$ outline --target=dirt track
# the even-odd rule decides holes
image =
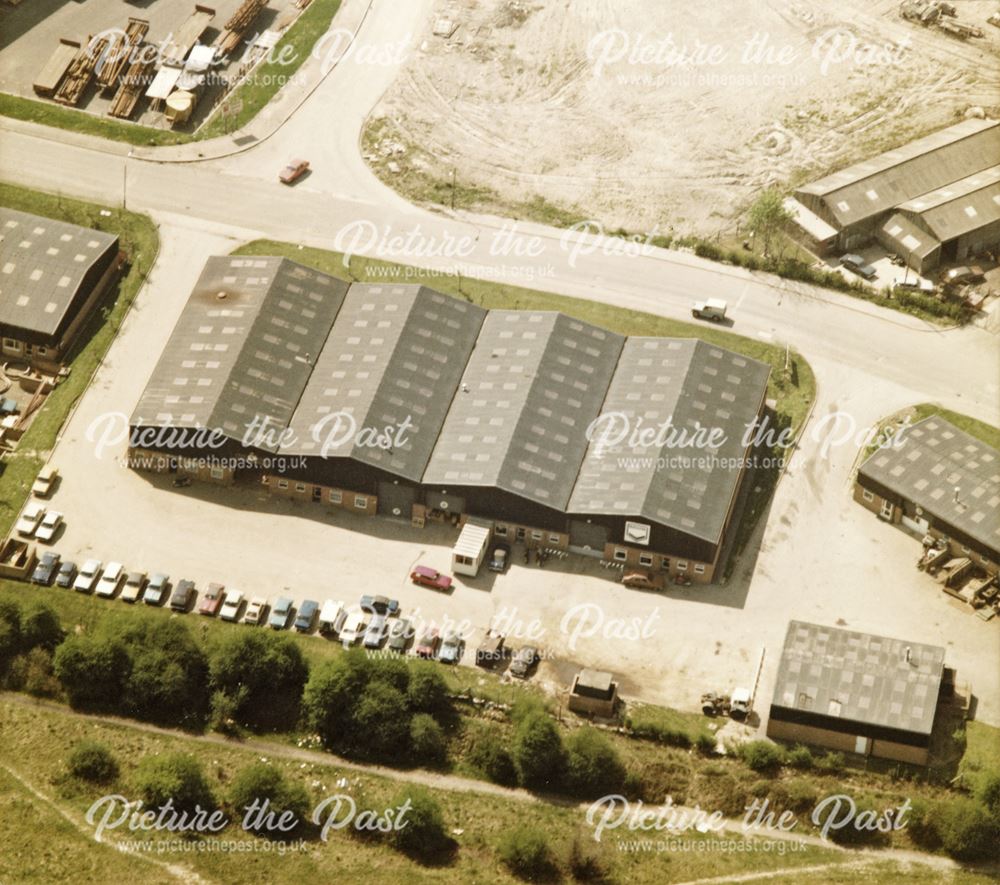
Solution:
[[[497,209],[542,196],[551,203],[628,229],[710,233],[725,228],[758,188],[774,181],[797,182],[954,121],[969,107],[1000,105],[996,57],[1000,31],[984,23],[995,4],[974,1],[962,4],[961,17],[984,28],[985,38],[964,42],[901,20],[895,0],[847,0],[835,5],[815,0],[724,0],[699,5],[673,0],[524,0],[439,0],[402,73],[371,118],[365,143],[370,163],[388,183],[414,199],[428,198],[434,181],[440,201],[454,170],[461,188],[496,191],[462,208]],[[435,23],[444,17],[459,25],[451,37],[434,36]]]

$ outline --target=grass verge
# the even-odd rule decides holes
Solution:
[[[19,210],[117,234],[130,260],[126,273],[111,290],[82,331],[69,359],[70,374],[48,397],[13,453],[0,463],[0,537],[6,535],[22,505],[69,412],[88,386],[155,259],[159,246],[156,227],[148,216],[119,210],[104,210],[99,206],[2,183],[0,187],[0,205]]]

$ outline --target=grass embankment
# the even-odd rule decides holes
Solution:
[[[155,128],[99,116],[86,111],[19,96],[0,94],[0,115],[139,146],[157,146],[187,143],[215,137],[244,126],[251,121],[297,71],[310,54],[316,42],[328,29],[341,4],[341,0],[314,0],[280,39],[270,58],[253,71],[249,80],[234,91],[227,101],[238,100],[243,103],[240,112],[226,119],[217,111],[201,129],[194,133]],[[288,64],[281,64],[278,59],[292,59]]]
[[[109,292],[81,333],[67,363],[71,373],[47,398],[13,453],[0,463],[0,537],[6,535],[19,511],[69,412],[88,386],[155,259],[159,246],[156,227],[148,216],[65,198],[2,183],[0,187],[0,205],[10,208],[117,234],[129,261],[124,275]]]

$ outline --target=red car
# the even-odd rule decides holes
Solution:
[[[286,184],[292,184],[309,170],[310,166],[308,160],[297,159],[293,159],[283,168],[279,174],[279,182]]]
[[[440,641],[439,630],[435,627],[428,627],[421,635],[415,647],[415,652],[417,656],[427,659],[433,659],[437,652]]]
[[[410,575],[411,580],[416,584],[438,590],[450,590],[452,586],[452,577],[444,575],[433,569],[422,566],[416,566]]]
[[[217,583],[210,584],[197,608],[198,614],[209,616],[215,616],[219,611],[223,602],[224,590],[224,586]]]

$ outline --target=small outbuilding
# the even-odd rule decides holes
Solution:
[[[611,673],[588,669],[584,669],[574,677],[568,704],[570,710],[581,714],[609,718],[613,716],[617,703],[617,695],[618,685]]]
[[[452,569],[454,573],[472,576],[476,576],[486,554],[492,532],[492,523],[474,518],[469,518],[463,526],[461,532],[452,552]]]

